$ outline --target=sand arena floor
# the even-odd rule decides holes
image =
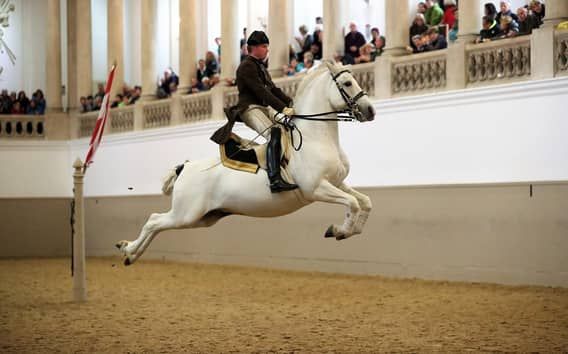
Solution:
[[[34,353],[57,352],[198,352],[206,353],[325,352],[349,353],[397,351],[460,351],[568,351],[568,289],[535,287],[512,287],[491,285],[387,279],[383,278],[294,272],[238,267],[161,262],[142,260],[130,267],[123,267],[118,258],[99,258],[87,260],[89,302],[82,304],[72,304],[69,259],[0,260],[0,352],[25,352]]]

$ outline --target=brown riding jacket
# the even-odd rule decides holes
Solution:
[[[211,140],[219,144],[225,143],[229,137],[235,122],[240,120],[240,115],[252,105],[270,106],[279,112],[292,103],[292,99],[285,94],[281,89],[275,86],[264,64],[257,59],[251,56],[247,56],[238,67],[236,75],[236,82],[239,92],[239,100],[236,106],[224,110],[229,121],[212,135]]]

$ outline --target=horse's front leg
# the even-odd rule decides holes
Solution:
[[[331,225],[327,230],[324,237],[334,237],[338,240],[341,240],[350,237],[355,234],[355,222],[358,220],[361,209],[358,201],[353,195],[349,194],[334,186],[325,179],[315,190],[313,194],[314,201],[320,201],[337,204],[345,205],[347,209],[345,219],[343,225]]]
[[[358,218],[355,223],[354,230],[354,234],[360,234],[362,231],[372,208],[372,203],[369,197],[362,193],[343,183],[339,187],[341,190],[355,197],[357,200],[361,208],[361,211]]]

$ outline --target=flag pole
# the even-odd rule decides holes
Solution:
[[[83,182],[84,174],[82,170],[84,164],[78,157],[73,164],[74,171],[73,175],[74,185],[74,214],[73,218],[74,224],[72,227],[74,231],[73,236],[72,264],[73,274],[73,300],[76,302],[85,302],[87,299],[85,262],[85,239],[84,216]]]

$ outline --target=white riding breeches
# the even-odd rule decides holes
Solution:
[[[241,120],[250,128],[254,130],[261,135],[268,141],[270,137],[270,128],[274,122],[274,116],[277,112],[270,107],[267,107],[254,105],[247,109],[241,116]]]

